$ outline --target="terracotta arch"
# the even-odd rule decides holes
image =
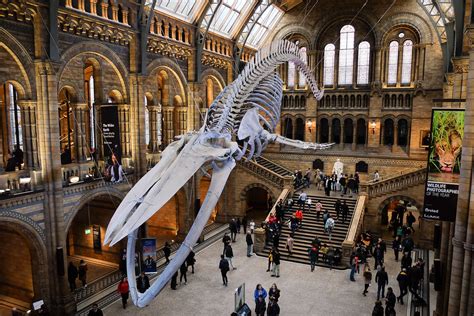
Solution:
[[[249,191],[254,188],[260,188],[266,190],[271,196],[274,202],[275,200],[276,202],[276,196],[270,188],[265,185],[261,183],[253,183],[249,185],[248,185],[242,190],[240,194],[240,198],[241,200],[245,200],[248,192]]]
[[[423,206],[420,202],[413,198],[405,195],[395,195],[387,198],[379,204],[377,211],[377,214],[380,216],[382,213],[384,208],[388,205],[394,201],[401,200],[409,201],[412,205],[416,206],[416,208],[420,211],[422,210]]]

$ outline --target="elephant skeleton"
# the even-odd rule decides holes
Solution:
[[[185,260],[200,236],[222,192],[228,178],[237,161],[245,156],[248,160],[255,156],[259,156],[268,143],[275,142],[300,148],[318,150],[329,148],[333,144],[320,144],[288,139],[273,133],[279,121],[282,95],[282,81],[274,70],[278,65],[289,61],[295,64],[295,68],[305,76],[316,99],[320,100],[323,92],[318,89],[315,79],[301,58],[298,46],[289,41],[281,40],[273,43],[257,52],[252,61],[248,63],[240,75],[220,93],[211,105],[205,117],[205,122],[198,132],[190,132],[180,136],[163,151],[161,159],[158,164],[142,177],[129,192],[117,209],[108,226],[105,238],[105,244],[113,245],[128,235],[127,254],[127,271],[132,300],[139,308],[149,304],[153,298],[157,296]],[[204,201],[190,230],[174,257],[151,287],[144,293],[137,292],[135,276],[135,247],[138,228],[163,206],[201,167],[210,162],[213,170],[210,186]],[[243,143],[243,150],[232,138],[233,134]]]

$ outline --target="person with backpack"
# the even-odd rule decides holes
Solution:
[[[329,236],[329,240],[331,240],[332,231],[333,231],[335,224],[335,222],[333,218],[329,215],[328,214],[328,219],[327,219],[325,224],[325,228],[326,234],[327,232]]]
[[[220,268],[223,284],[225,286],[229,285],[228,284],[227,272],[230,270],[228,261],[225,259],[224,255],[221,255],[221,259],[219,263],[219,270]]]
[[[319,253],[317,248],[314,244],[308,251],[310,262],[311,272],[313,272],[316,264],[318,260],[318,257]]]

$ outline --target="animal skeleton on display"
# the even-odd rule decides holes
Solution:
[[[282,96],[282,81],[274,71],[279,64],[290,61],[294,63],[297,70],[304,74],[315,97],[320,100],[323,93],[318,88],[314,78],[300,56],[298,46],[291,42],[283,40],[273,43],[257,52],[254,58],[244,69],[237,79],[224,89],[212,103],[206,115],[205,123],[198,132],[192,132],[179,136],[178,140],[170,144],[163,152],[160,162],[140,179],[123,200],[109,223],[104,241],[112,246],[128,235],[127,254],[127,271],[132,301],[139,307],[145,307],[159,293],[185,260],[201,234],[223,190],[228,177],[238,161],[245,155],[247,160],[260,155],[270,141],[301,148],[318,150],[328,148],[333,144],[319,144],[292,140],[272,133],[277,126],[280,116],[280,107]],[[173,259],[158,278],[145,293],[139,293],[136,288],[135,271],[135,246],[138,228],[156,212],[204,165],[210,162],[213,169],[211,181],[206,197],[188,234]],[[243,149],[239,148],[237,142],[232,140],[232,135],[236,135],[239,140],[243,141]]]

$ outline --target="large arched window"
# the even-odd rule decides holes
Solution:
[[[410,84],[411,80],[412,59],[413,49],[413,42],[410,40],[406,40],[403,44],[402,56],[401,77],[401,83],[404,84]]]
[[[370,54],[370,46],[369,42],[365,41],[364,41],[359,44],[358,50],[358,54],[357,77],[357,84],[361,85],[365,85],[369,83],[369,76]]]
[[[384,121],[383,138],[383,145],[393,145],[394,143],[394,123],[392,119],[387,119]]]
[[[304,141],[305,127],[305,126],[304,122],[302,118],[297,118],[296,120],[295,139],[298,140]]]
[[[288,88],[294,88],[295,84],[295,76],[296,74],[295,65],[292,61],[288,62],[288,69],[287,84]]]
[[[320,136],[319,142],[324,143],[330,142],[329,141],[329,124],[327,119],[326,118],[322,118],[320,122],[320,128],[319,132]]]
[[[347,85],[352,84],[353,69],[354,53],[354,41],[355,29],[350,25],[346,25],[341,28],[340,35],[339,65],[338,78],[338,85]]]
[[[145,114],[145,142],[147,147],[147,149],[150,143],[150,123],[148,107],[148,100],[146,96],[144,96]]]
[[[398,65],[398,59],[399,45],[397,41],[392,41],[389,45],[388,69],[388,75],[387,82],[392,85],[397,83]]]
[[[353,123],[352,119],[348,118],[344,120],[344,128],[343,126],[344,132],[344,136],[343,143],[348,144],[352,144],[353,142],[353,132],[354,126],[353,128]]]
[[[324,63],[323,80],[323,84],[326,86],[330,86],[334,84],[335,53],[335,45],[331,44],[327,44],[324,49]]]
[[[9,120],[8,124],[9,128],[9,145],[12,150],[19,148],[23,151],[22,125],[21,122],[21,112],[20,108],[18,104],[18,94],[16,90],[12,84],[8,83],[7,85],[8,89],[8,101],[9,105],[8,109],[9,115]]]
[[[299,72],[298,85],[299,88],[304,88],[306,84],[306,78],[302,72]],[[307,52],[306,47],[301,47],[300,49],[300,53],[301,59],[306,65],[307,63]]]
[[[408,144],[408,123],[406,119],[400,119],[398,122],[397,134],[398,144],[400,146],[407,146]]]
[[[88,144],[88,149],[93,149],[97,148],[96,143],[96,138],[95,127],[97,123],[96,120],[95,97],[95,93],[94,66],[89,64],[85,69],[84,72],[85,87],[86,101],[88,105],[88,121],[90,128],[86,130],[86,137]]]
[[[289,117],[288,117],[284,119],[284,136],[287,138],[292,139],[293,137],[293,122],[291,118]]]
[[[341,141],[341,122],[338,118],[334,118],[332,122],[332,142],[339,144]]]
[[[364,119],[361,118],[357,120],[357,132],[356,140],[357,144],[362,144],[362,145],[366,143],[366,132],[367,128],[366,127],[366,123]]]

